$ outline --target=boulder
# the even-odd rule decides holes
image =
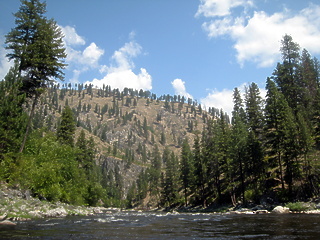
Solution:
[[[256,210],[255,213],[258,214],[268,214],[269,213],[268,210],[264,210],[262,209],[260,210]]]
[[[283,214],[290,213],[290,209],[286,207],[278,206],[276,207],[272,210],[272,213]]]
[[[0,216],[0,221],[2,221],[6,219],[7,215],[6,212],[5,214]]]
[[[8,220],[3,220],[5,221],[1,221],[0,224],[1,225],[14,226],[17,224]]]

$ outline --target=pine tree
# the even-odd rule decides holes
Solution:
[[[259,184],[258,179],[264,175],[264,169],[263,154],[262,132],[264,123],[263,108],[263,103],[258,86],[254,83],[251,83],[246,91],[246,95],[245,100],[246,106],[247,126],[249,130],[249,134],[247,140],[247,162],[246,171],[248,176],[253,184],[254,188],[258,189]]]
[[[77,151],[77,160],[81,168],[85,169],[88,178],[92,181],[98,181],[95,178],[94,173],[95,175],[94,169],[96,165],[95,162],[96,151],[95,144],[93,137],[90,137],[88,141],[86,138],[85,131],[83,130],[82,129],[76,143]]]
[[[194,166],[195,174],[194,172],[195,178],[195,188],[199,199],[203,207],[207,206],[206,205],[205,187],[206,187],[207,178],[206,173],[207,175],[207,167],[205,163],[202,155],[201,152],[200,140],[198,135],[197,134],[194,140],[193,153]]]
[[[273,74],[274,75],[274,79],[285,98],[289,105],[293,110],[295,114],[297,110],[298,101],[298,97],[301,90],[298,85],[299,69],[299,65],[300,53],[299,55],[300,48],[298,44],[294,42],[290,35],[285,35],[281,41],[281,46],[280,50],[282,57],[283,63],[278,63],[276,68]]]
[[[67,144],[71,146],[74,146],[74,135],[76,128],[76,124],[73,113],[70,107],[66,105],[62,113],[60,125],[57,131],[57,139],[63,144]]]
[[[185,204],[187,207],[188,203],[188,195],[190,190],[193,186],[194,182],[194,167],[191,149],[187,139],[184,139],[182,146],[181,155],[180,166],[181,178],[184,192]]]
[[[168,206],[175,204],[178,198],[178,176],[176,173],[177,165],[177,161],[175,156],[173,152],[169,152],[169,156],[167,160],[166,161],[165,173],[163,191],[163,200],[164,204],[168,203]]]
[[[38,0],[22,0],[19,11],[13,15],[17,18],[15,19],[16,27],[11,30],[6,36],[6,49],[13,51],[6,55],[8,56],[11,61],[12,59],[18,62],[19,66],[19,75],[22,75],[23,83],[22,89],[33,101],[29,118],[26,129],[25,135],[21,145],[20,152],[22,152],[31,126],[31,122],[34,114],[35,107],[40,96],[54,78],[63,80],[63,74],[62,69],[66,66],[63,62],[63,60],[66,56],[64,46],[63,48],[62,32],[53,19],[49,20],[44,16],[46,5]]]
[[[299,94],[300,98],[299,100],[300,104],[307,114],[310,120],[312,118],[310,117],[314,112],[314,99],[316,98],[317,94],[318,85],[318,81],[317,74],[318,76],[318,71],[316,68],[316,64],[315,60],[314,60],[306,49],[303,49],[301,56],[301,61],[299,71],[300,69],[300,75],[298,81],[300,91],[301,90]]]
[[[3,81],[0,81],[0,142],[0,161],[3,153],[14,152],[18,151],[19,146],[21,142],[25,126],[26,114],[24,113],[23,104],[25,101],[25,95],[20,93],[19,89],[22,84],[18,74],[18,66],[16,63],[15,66],[11,68],[5,77]]]
[[[158,196],[159,192],[160,183],[161,171],[161,165],[162,167],[161,161],[161,157],[158,146],[156,144],[153,149],[151,161],[151,166],[149,170],[149,171],[150,191],[152,195],[154,195]]]
[[[230,128],[224,113],[221,109],[219,118],[215,121],[208,121],[207,126],[207,132],[203,138],[202,142],[203,144],[202,150],[204,159],[207,165],[208,187],[209,190],[207,194],[215,198],[219,203],[222,199],[222,195],[223,189],[228,187],[226,186],[230,184],[230,172],[229,168],[230,156]]]
[[[241,95],[239,90],[236,87],[233,94],[234,108],[232,114],[232,119],[231,146],[230,144],[232,156],[231,172],[230,176],[231,184],[230,188],[231,190],[231,195],[232,201],[235,206],[236,202],[236,194],[234,191],[237,186],[236,182],[240,180],[242,202],[245,203],[246,199],[245,198],[245,189],[246,171],[248,163],[247,161],[246,146],[248,137],[248,133],[247,131],[248,127],[246,123]],[[254,121],[253,118],[248,117],[248,122]]]
[[[246,108],[245,110],[247,118],[248,125],[250,129],[251,130],[257,135],[259,135],[262,130],[263,122],[263,116],[262,103],[263,105],[262,99],[260,95],[260,91],[256,83],[251,83],[248,88],[246,88],[245,98],[245,102]]]
[[[274,82],[268,77],[266,86],[267,92],[267,97],[265,110],[266,122],[266,126],[265,128],[267,140],[267,144],[269,151],[269,156],[275,160],[273,166],[278,165],[282,189],[285,190],[285,181],[288,185],[289,195],[292,193],[293,179],[298,175],[298,166],[296,161],[298,148],[297,143],[297,135],[294,117],[293,113],[282,93],[278,91]]]

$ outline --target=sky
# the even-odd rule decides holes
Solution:
[[[281,39],[286,34],[290,34],[295,42],[299,44],[301,49],[306,48],[312,56],[319,58],[320,54],[320,0],[147,0],[47,0],[47,18],[53,18],[62,29],[67,55],[66,62],[68,66],[65,70],[65,83],[91,83],[99,88],[105,85],[121,89],[125,87],[150,91],[158,96],[165,94],[180,94],[195,100],[206,108],[210,107],[221,108],[230,114],[233,108],[232,97],[233,88],[238,87],[243,92],[246,85],[254,82],[258,84],[263,96],[266,78],[271,76],[277,62],[281,61],[280,51]],[[12,63],[5,58],[7,52],[4,48],[5,35],[15,26],[13,14],[19,10],[20,0],[0,0],[0,80],[4,77]]]

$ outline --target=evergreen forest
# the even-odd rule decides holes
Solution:
[[[206,207],[227,204],[243,204],[280,203],[309,200],[320,197],[320,62],[305,49],[301,49],[291,36],[284,33],[280,47],[281,60],[266,80],[266,96],[262,96],[258,85],[252,81],[243,92],[236,88],[233,92],[233,109],[231,117],[221,109],[212,108],[206,109],[195,100],[178,95],[166,95],[158,96],[148,91],[125,88],[121,90],[108,86],[98,89],[91,85],[64,83],[64,74],[66,53],[63,42],[63,34],[55,21],[46,17],[46,3],[39,0],[22,0],[19,11],[15,15],[15,27],[6,36],[7,57],[14,64],[0,84],[0,181],[32,191],[33,195],[49,201],[58,201],[78,205],[133,208],[199,206]]]

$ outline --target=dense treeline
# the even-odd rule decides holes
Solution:
[[[223,112],[215,118],[209,119],[201,134],[197,135],[191,148],[186,140],[183,145],[179,164],[180,168],[180,179],[175,179],[175,183],[171,182],[171,186],[178,183],[181,188],[174,188],[175,193],[164,191],[164,198],[167,205],[176,204],[178,200],[169,196],[182,193],[185,204],[200,204],[204,206],[214,203],[231,202],[235,205],[240,202],[244,204],[251,202],[259,203],[264,202],[304,200],[315,197],[319,197],[320,187],[319,135],[319,94],[320,66],[318,60],[310,55],[304,48],[300,54],[299,44],[293,42],[292,36],[285,35],[282,40],[281,54],[282,62],[278,63],[272,76],[267,79],[266,86],[267,93],[264,101],[257,86],[254,82],[247,86],[243,94],[235,87],[233,96],[234,106],[231,125],[227,121]],[[170,178],[171,174],[171,162],[166,165],[165,179]],[[168,188],[165,184],[164,190]]]

